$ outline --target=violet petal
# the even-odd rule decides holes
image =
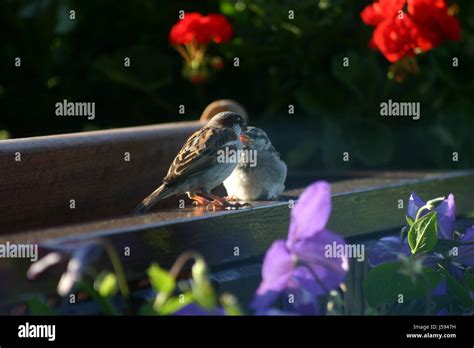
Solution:
[[[310,238],[302,240],[295,244],[293,250],[298,259],[299,263],[303,263],[310,268],[305,271],[303,267],[298,267],[293,274],[301,282],[306,282],[310,279],[317,277],[316,282],[311,282],[305,287],[316,296],[338,287],[343,280],[348,269],[348,260],[345,254],[337,255],[337,248],[342,248],[347,244],[342,237],[327,230],[323,230]],[[309,284],[316,284],[312,289]],[[311,274],[307,273],[311,270]]]
[[[220,307],[212,310],[208,310],[203,308],[197,304],[195,303],[190,303],[176,312],[175,311],[174,315],[179,316],[211,316],[215,315],[220,316],[224,316],[225,314],[224,310]]]
[[[288,241],[289,245],[295,243],[298,239],[309,238],[323,229],[327,224],[331,211],[331,196],[330,185],[326,182],[322,181],[318,181],[306,188],[299,198],[298,201],[291,211],[291,220]]]
[[[382,263],[392,262],[397,261],[399,254],[408,255],[411,253],[410,248],[406,239],[402,243],[400,236],[391,236],[382,238],[370,249],[369,254],[369,264],[373,267],[378,265]]]
[[[458,255],[455,259],[455,261],[468,266],[474,266],[474,244],[471,245],[461,246],[460,246],[458,250]],[[461,242],[474,242],[474,226],[473,226],[469,228],[468,228],[465,233],[460,239]]]
[[[407,213],[408,216],[415,220],[416,216],[417,213],[420,208],[425,205],[425,203],[414,191],[409,198]]]
[[[438,239],[452,239],[453,235],[455,219],[455,204],[454,197],[451,193],[446,200],[440,203],[436,209],[437,213],[438,227]]]
[[[281,291],[285,288],[291,275],[293,265],[293,261],[290,252],[286,247],[284,241],[279,240],[274,242],[266,254],[262,268],[262,273],[263,283],[260,287],[260,291],[265,292],[269,290]]]

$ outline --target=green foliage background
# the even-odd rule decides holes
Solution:
[[[208,103],[221,98],[234,98],[248,109],[252,121],[266,130],[292,169],[356,169],[367,168],[390,169],[455,169],[472,167],[474,162],[473,112],[474,96],[474,1],[458,0],[463,37],[462,42],[450,42],[418,58],[421,72],[400,83],[387,79],[389,64],[381,54],[370,50],[367,45],[373,29],[361,23],[359,13],[369,1],[327,0],[279,0],[161,1],[147,0],[123,1],[101,0],[3,0],[0,5],[0,138],[31,136],[196,119]],[[228,16],[235,28],[236,36],[230,43],[210,48],[211,52],[224,58],[226,66],[205,85],[195,86],[181,77],[182,59],[168,43],[168,34],[180,9],[205,13],[220,12]],[[406,118],[382,118],[379,114],[379,103],[388,100],[421,102],[421,119],[417,121]],[[84,118],[62,118],[54,116],[54,103],[63,100],[96,102],[96,120],[88,121]],[[132,67],[123,68],[123,57],[131,57]],[[22,57],[22,68],[14,68],[14,57]],[[232,67],[232,57],[240,57],[240,68]],[[342,57],[350,58],[350,69],[342,67]],[[352,156],[349,162],[342,162],[342,154],[345,150]],[[76,10],[76,21],[68,20],[69,9]],[[452,151],[459,151],[460,162],[452,162]],[[178,115],[179,104],[186,105],[186,115]],[[459,68],[452,68],[452,57],[459,57]],[[288,115],[288,104],[295,105],[295,115]],[[288,20],[288,10],[295,10],[295,20]]]

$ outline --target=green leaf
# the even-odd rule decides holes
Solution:
[[[470,291],[474,292],[474,273],[473,275],[474,270],[472,268],[468,268],[465,272],[464,276],[465,282]]]
[[[118,285],[116,275],[110,272],[103,272],[99,274],[94,283],[94,287],[98,292],[101,296],[106,297],[112,296],[116,294],[118,289]]]
[[[233,16],[236,12],[234,4],[233,4],[228,1],[224,1],[220,3],[220,12],[225,15],[228,16]]]
[[[415,222],[410,228],[408,235],[408,241],[413,255],[419,252],[426,253],[432,250],[435,246],[437,242],[437,212],[430,212]]]
[[[410,216],[406,215],[406,220],[410,227],[411,226],[414,224],[414,221]]]
[[[195,283],[199,285],[208,282],[207,273],[207,266],[205,262],[202,258],[197,258],[192,267],[192,276]]]
[[[31,315],[56,315],[56,312],[49,306],[45,300],[37,296],[28,299],[27,302],[28,307],[31,313]]]
[[[280,26],[281,28],[286,30],[290,32],[296,36],[301,36],[301,29],[298,27],[289,23],[281,23]]]
[[[447,290],[449,295],[454,297],[457,301],[465,307],[470,307],[474,305],[474,301],[470,297],[468,290],[464,288],[464,286],[457,280],[447,271],[443,269],[444,276],[446,277],[447,285]]]
[[[217,304],[217,299],[212,286],[208,278],[207,273],[207,266],[205,262],[202,258],[198,258],[193,265],[192,270],[192,275],[193,279],[192,286],[192,291],[195,301],[202,307],[206,309],[213,309]]]
[[[193,302],[193,294],[190,292],[188,292],[183,294],[173,297],[167,299],[160,308],[159,310],[159,314],[162,315],[171,315],[175,313],[187,305]]]
[[[80,281],[76,284],[78,289],[83,291],[90,297],[99,305],[101,309],[103,314],[108,315],[118,315],[119,312],[112,303],[109,298],[101,296],[98,291],[97,291],[90,285],[84,281]]]
[[[193,297],[198,304],[205,309],[211,310],[215,308],[217,304],[217,299],[212,286],[209,282],[201,285],[194,284],[192,288]]]
[[[174,289],[176,284],[175,280],[171,274],[157,265],[158,264],[152,264],[148,270],[147,273],[150,280],[151,285],[153,289],[159,293],[163,293],[167,294],[171,293]]]
[[[5,140],[10,138],[10,133],[6,130],[0,129],[0,140]]]
[[[153,302],[147,302],[140,307],[138,311],[138,315],[143,316],[147,316],[158,315],[158,313],[154,308]]]
[[[379,306],[384,304],[393,303],[397,301],[399,294],[403,295],[404,300],[411,300],[420,299],[426,296],[428,292],[435,288],[443,278],[440,274],[428,268],[423,267],[422,272],[413,283],[409,276],[400,273],[400,262],[382,264],[372,269],[366,276],[363,287],[366,300],[372,306]]]
[[[224,310],[226,315],[233,316],[240,316],[244,314],[238,303],[237,299],[233,295],[229,294],[224,294],[220,297],[220,301]]]

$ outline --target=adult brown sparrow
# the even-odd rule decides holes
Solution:
[[[241,137],[241,131],[248,128],[242,116],[232,112],[221,112],[216,115],[202,128],[191,135],[175,158],[160,186],[140,203],[133,212],[139,214],[145,212],[159,201],[168,197],[185,193],[196,204],[200,206],[212,207],[212,209],[221,209],[229,207],[239,207],[243,205],[229,202],[224,198],[211,194],[211,190],[218,186],[230,175],[237,165],[238,161],[231,157],[225,157],[226,154],[239,154],[242,149]],[[247,137],[242,134],[243,139]]]
[[[248,136],[242,138],[243,148],[241,159],[238,165],[229,177],[225,179],[223,183],[227,191],[229,199],[234,199],[246,201],[263,200],[272,200],[277,198],[285,188],[285,182],[287,174],[287,166],[280,158],[279,154],[275,149],[266,133],[261,129],[254,127],[249,127],[241,134]]]

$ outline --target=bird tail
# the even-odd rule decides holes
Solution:
[[[133,213],[136,215],[145,213],[147,211],[159,201],[173,195],[173,190],[172,190],[165,184],[163,184],[159,187],[142,201],[134,210]]]

